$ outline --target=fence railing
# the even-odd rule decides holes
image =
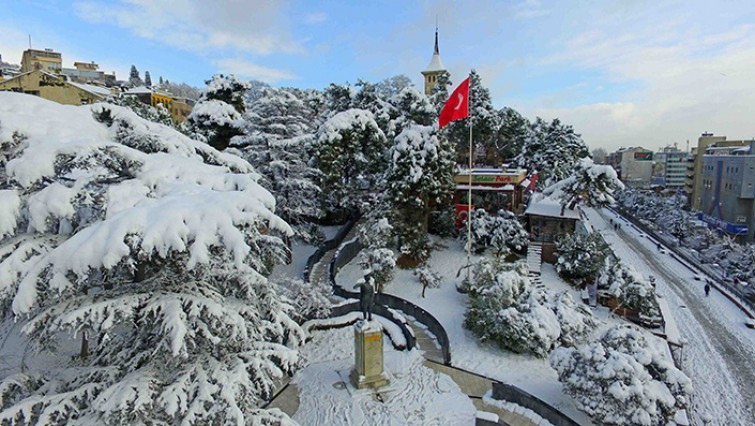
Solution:
[[[382,306],[400,311],[407,315],[412,317],[427,327],[430,332],[436,337],[440,346],[443,357],[443,362],[446,366],[451,364],[450,346],[447,334],[445,330],[437,319],[424,309],[398,297],[388,294],[380,293],[375,296],[375,312],[378,313],[377,306]],[[330,276],[335,295],[346,298],[359,298],[359,293],[349,291],[338,285],[336,278],[338,271],[354,259],[363,247],[361,243],[357,238],[341,246],[331,261],[330,270]],[[412,333],[411,342],[416,340]]]
[[[503,400],[508,401],[529,409],[536,413],[555,426],[579,426],[579,424],[547,403],[521,389],[514,386],[498,382],[493,382],[492,387],[492,398],[498,400]]]

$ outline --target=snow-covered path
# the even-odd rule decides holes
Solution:
[[[603,210],[599,212],[592,210],[587,212],[593,227],[602,234],[617,255],[626,263],[632,265],[638,272],[656,276],[657,292],[666,299],[679,327],[680,332],[686,343],[683,350],[685,372],[691,377],[694,387],[691,411],[698,424],[707,421],[711,424],[730,425],[744,425],[755,424],[755,348],[755,333],[744,325],[746,316],[732,303],[722,295],[714,291],[709,298],[704,296],[703,283],[693,279],[693,272],[667,254],[659,253],[653,243],[622,219],[622,228],[617,233],[607,223],[608,219],[619,220],[613,213]]]

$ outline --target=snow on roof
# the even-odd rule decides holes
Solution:
[[[137,86],[126,91],[125,93],[130,94],[142,94],[146,93],[151,94],[153,91],[149,88],[145,86]]]
[[[533,202],[529,205],[524,214],[527,215],[534,215],[548,217],[556,217],[580,220],[580,215],[578,210],[572,210],[565,207],[561,215],[562,207],[556,200],[548,199],[544,199],[544,200]]]
[[[433,72],[442,71],[446,70],[440,58],[440,55],[436,53],[437,54],[434,54],[425,72]]]
[[[106,97],[112,94],[109,89],[99,86],[88,84],[77,83],[73,82],[68,83],[80,89],[96,95]]]

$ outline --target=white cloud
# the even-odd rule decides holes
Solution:
[[[304,50],[292,36],[285,2],[255,0],[218,0],[211,2],[191,0],[154,1],[150,0],[121,0],[116,4],[103,5],[92,1],[75,2],[74,9],[81,18],[94,23],[115,23],[141,37],[158,41],[180,49],[207,54],[212,54],[219,50],[227,49],[238,52],[255,54],[290,53],[299,53]]]
[[[328,17],[326,13],[321,12],[317,12],[319,13],[314,13],[310,14],[305,17],[305,22],[309,24],[319,24],[327,21]]]
[[[296,79],[296,76],[286,71],[262,66],[238,58],[236,59],[224,59],[213,62],[220,70],[221,73],[232,74],[258,80],[269,83],[274,83],[283,80],[289,80]]]

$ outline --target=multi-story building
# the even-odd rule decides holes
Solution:
[[[38,50],[34,49],[28,49],[22,53],[21,69],[21,73],[25,73],[38,70],[44,71],[52,74],[56,74],[60,72],[62,68],[62,54],[51,49]]]
[[[701,210],[701,201],[702,183],[700,177],[702,173],[703,163],[703,158],[709,147],[714,146],[719,148],[749,146],[749,142],[740,140],[731,141],[727,141],[725,136],[715,136],[711,133],[705,132],[698,139],[698,144],[696,148],[691,151],[694,156],[693,166],[691,172],[691,174],[688,166],[686,184],[685,188],[689,196],[689,200],[692,210]]]
[[[80,83],[97,83],[106,85],[109,87],[113,85],[116,79],[115,74],[106,74],[102,71],[99,70],[99,65],[93,62],[74,62],[74,68],[61,68],[61,74],[65,75],[72,81]]]
[[[641,147],[631,147],[627,148],[622,148],[608,155],[606,159],[606,163],[612,166],[617,172],[623,183],[632,187],[648,187],[650,184],[653,166],[653,152]]]
[[[755,140],[745,147],[733,148],[726,150],[709,150],[702,158],[702,168],[700,176],[700,193],[699,197],[700,209],[699,218],[711,226],[740,239],[753,240],[755,225],[755,157],[753,153],[755,148]]]
[[[662,186],[673,188],[683,188],[686,182],[687,168],[687,159],[691,155],[678,149],[676,144],[673,146],[666,146],[654,154],[654,158],[653,175],[658,182],[662,182]]]
[[[41,70],[36,70],[17,75],[14,77],[0,81],[0,91],[10,91],[29,94],[37,96],[63,104],[77,105],[94,103],[105,99],[110,93],[108,89],[102,87],[85,84],[76,83],[67,81],[65,77],[48,73]]]
[[[128,90],[123,94],[135,97],[143,103],[155,107],[161,105],[168,110],[173,120],[178,123],[185,121],[191,112],[194,102],[186,98],[177,97],[169,93],[160,91],[146,86],[140,86]]]

